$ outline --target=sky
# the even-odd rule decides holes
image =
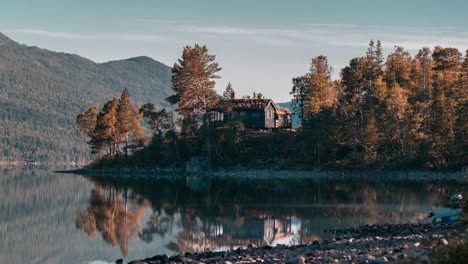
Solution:
[[[196,1],[182,0],[121,0],[82,0],[78,1],[60,0],[0,0],[0,31],[19,43],[55,51],[77,54],[97,62],[124,59],[137,56],[148,56],[171,67],[180,58],[184,46],[198,44],[206,45],[223,69],[218,74],[222,77],[217,80],[216,89],[221,93],[229,81],[239,96],[251,95],[255,90],[278,102],[290,101],[291,78],[308,73],[312,57],[326,55],[334,69],[333,78],[339,78],[340,69],[347,65],[352,58],[364,55],[370,39],[381,40],[385,54],[391,52],[396,45],[404,47],[413,54],[423,47],[441,46],[458,48],[463,54],[468,48],[468,1],[464,0],[403,0],[360,0],[290,0],[286,1],[264,0],[200,0]]]

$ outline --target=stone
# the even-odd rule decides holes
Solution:
[[[360,260],[363,262],[368,261],[375,260],[375,257],[369,254],[365,254],[360,256]]]
[[[302,256],[298,256],[296,257],[288,258],[286,261],[287,264],[305,264],[305,258]]]
[[[443,237],[440,241],[440,243],[444,245],[448,245],[450,243],[445,239]]]
[[[384,256],[376,258],[375,259],[370,262],[372,263],[387,263],[388,261],[388,259]]]

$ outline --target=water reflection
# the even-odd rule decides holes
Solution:
[[[123,255],[127,255],[132,239],[150,243],[154,241],[167,241],[164,247],[174,253],[197,252],[208,250],[227,250],[250,244],[259,245],[294,244],[322,239],[331,235],[325,231],[332,228],[356,226],[367,224],[417,222],[426,221],[426,215],[439,200],[450,193],[464,191],[459,186],[424,183],[393,183],[293,180],[273,180],[215,179],[191,177],[153,179],[149,181],[128,180],[108,181],[90,177],[95,186],[90,195],[88,207],[79,209],[76,214],[76,227],[95,238],[99,232],[103,240],[113,246],[119,246]]]
[[[127,203],[128,199],[127,190],[125,190],[122,198],[115,188],[107,188],[97,185],[97,188],[92,190],[88,208],[84,209],[79,209],[77,212],[76,227],[86,232],[89,236],[94,237],[100,232],[103,239],[114,247],[118,244],[124,256],[128,254],[128,245],[131,238],[136,237],[142,232],[141,219],[144,214],[144,208],[149,206],[147,200],[138,196],[132,197],[132,201],[129,208]]]

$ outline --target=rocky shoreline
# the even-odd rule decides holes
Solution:
[[[130,261],[131,264],[180,263],[314,263],[424,263],[429,263],[429,255],[438,245],[448,245],[451,238],[455,236],[463,236],[466,241],[468,230],[460,224],[443,225],[421,224],[390,224],[382,225],[365,226],[357,228],[330,230],[335,238],[323,241],[314,241],[310,243],[292,246],[285,246],[281,245],[274,247],[267,246],[259,247],[252,245],[231,251],[219,252],[188,253],[181,255],[169,257],[165,255],[159,255],[146,259]]]

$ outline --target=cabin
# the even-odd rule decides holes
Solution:
[[[216,106],[211,109],[210,122],[211,126],[216,127],[220,127],[230,122],[238,120],[242,122],[247,129],[264,129],[268,130],[280,128],[292,128],[292,117],[293,113],[288,109],[282,108],[274,103],[271,99],[255,98],[247,98],[243,99],[233,99],[221,100]]]

